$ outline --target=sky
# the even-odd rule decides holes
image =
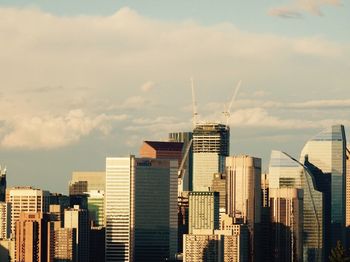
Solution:
[[[238,81],[242,80],[241,88],[232,106],[229,122],[231,129],[231,155],[247,154],[263,158],[263,172],[267,169],[271,150],[282,150],[298,158],[303,145],[313,136],[333,124],[344,124],[349,131],[350,85],[350,2],[343,0],[320,0],[212,1],[206,0],[150,1],[75,0],[45,1],[0,1],[0,163],[7,166],[9,185],[30,185],[55,192],[67,193],[71,171],[105,170],[105,157],[136,155],[143,140],[166,140],[168,132],[192,130],[192,102],[190,78],[194,78],[200,121],[225,121],[222,113],[228,105]]]

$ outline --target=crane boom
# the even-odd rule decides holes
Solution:
[[[180,164],[179,166],[178,173],[178,178],[181,179],[182,179],[183,175],[185,171],[184,166],[186,161],[188,157],[189,152],[193,142],[193,139],[191,139],[188,144],[185,151]]]
[[[226,126],[227,126],[231,115],[231,111],[230,113],[234,100],[235,101],[239,90],[242,82],[240,79],[237,84],[233,95],[230,101],[226,111],[225,110],[224,114],[226,118]]]

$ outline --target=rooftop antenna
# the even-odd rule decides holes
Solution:
[[[223,113],[226,119],[226,127],[228,124],[229,120],[231,116],[231,112],[230,111],[232,107],[234,101],[235,101],[239,90],[242,82],[240,79],[237,84],[233,95],[227,108]]]
[[[194,128],[197,124],[198,113],[197,110],[197,104],[195,94],[194,80],[192,76],[191,78],[191,82],[192,96],[193,115],[193,126]]]

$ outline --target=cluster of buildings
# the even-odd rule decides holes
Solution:
[[[99,172],[73,172],[68,196],[28,187],[6,187],[6,170],[0,169],[0,261],[27,262],[39,262],[136,261],[234,262],[257,261],[327,261],[331,250],[339,240],[345,245],[350,245],[347,228],[350,224],[350,168],[344,127],[338,124],[323,131],[307,142],[298,158],[294,158],[287,153],[279,151],[272,151],[268,171],[262,172],[261,158],[250,155],[230,155],[230,130],[228,126],[220,123],[197,123],[192,132],[170,133],[168,141],[144,141],[140,148],[139,156],[131,155],[124,157],[106,157],[106,170]]]

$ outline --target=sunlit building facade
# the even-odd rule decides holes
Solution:
[[[177,174],[178,161],[174,160],[140,158],[131,157],[113,158],[106,158],[106,165],[106,253],[105,261],[162,261],[173,257],[177,251]]]
[[[302,151],[300,161],[303,162],[307,158],[308,162],[320,169],[325,174],[330,176],[330,206],[331,210],[330,215],[330,219],[331,223],[330,228],[330,241],[329,246],[334,247],[339,239],[344,244],[345,236],[345,205],[346,163],[346,139],[344,125],[334,125],[318,134],[307,142]]]
[[[277,188],[290,188],[303,189],[303,253],[303,261],[323,261],[324,257],[325,225],[324,201],[323,194],[318,186],[315,175],[306,167],[295,159],[283,152],[277,151],[272,151],[269,168],[269,189],[270,191]]]
[[[203,124],[197,124],[193,131],[193,191],[209,191],[212,184],[213,174],[219,173],[223,173],[225,168],[225,158],[229,155],[230,133],[229,127],[225,125],[216,123],[207,123]]]

